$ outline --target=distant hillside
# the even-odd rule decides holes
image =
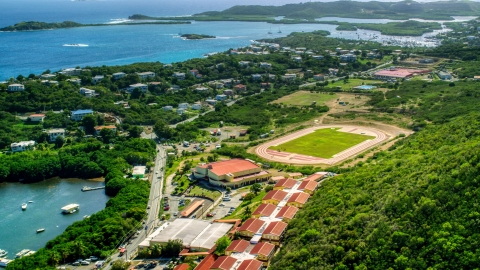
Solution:
[[[40,22],[30,21],[28,22],[21,22],[16,24],[12,26],[5,27],[0,29],[0,31],[18,31],[39,30],[51,29],[64,28],[68,28],[84,26],[82,24],[71,21],[66,21],[59,23],[52,23]]]
[[[480,127],[479,114],[471,114],[442,125],[432,126],[399,142],[386,152],[377,153],[365,164],[361,164],[350,171],[324,182],[302,211],[290,223],[284,240],[285,244],[272,262],[269,269],[297,270],[306,269],[480,269],[480,241],[480,211],[477,203],[480,193],[480,154]]]
[[[467,16],[478,16],[480,9],[480,3],[471,1],[449,1],[422,3],[412,1],[394,2],[367,2],[345,1],[338,1],[334,2],[310,2],[295,4],[289,4],[281,6],[262,6],[258,5],[246,6],[235,6],[221,12],[206,12],[197,15],[218,16],[236,15],[251,16],[284,16],[295,19],[308,19],[332,16],[362,18],[379,18],[402,19],[416,18],[431,19],[453,19],[449,16],[455,15],[458,16],[462,15]]]

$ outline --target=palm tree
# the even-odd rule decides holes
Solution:
[[[83,256],[84,253],[86,248],[82,241],[75,241],[73,244],[73,246],[75,251],[75,255],[78,257]]]
[[[54,252],[51,252],[49,256],[49,260],[50,264],[53,264],[55,266],[59,264],[60,260],[61,259],[59,254],[57,252],[53,251]]]
[[[160,245],[158,244],[154,244],[151,248],[151,255],[154,257],[159,257],[161,254],[162,249]]]

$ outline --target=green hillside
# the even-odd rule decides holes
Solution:
[[[473,269],[480,268],[480,238],[479,181],[480,169],[479,165],[480,131],[479,114],[471,114],[437,126],[431,126],[400,142],[386,152],[376,154],[368,162],[369,166],[358,166],[353,170],[324,182],[311,200],[290,224],[284,241],[285,245],[273,260],[270,269]]]

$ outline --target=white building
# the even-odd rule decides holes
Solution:
[[[83,88],[80,88],[80,94],[84,95],[86,97],[91,97],[95,96],[95,90],[85,88],[81,87]]]
[[[189,104],[187,103],[180,103],[178,106],[178,108],[187,109],[189,108]]]
[[[23,141],[16,143],[12,143],[11,146],[11,151],[14,152],[20,152],[28,150],[32,150],[34,149],[35,141]]]
[[[262,78],[263,77],[259,74],[253,74],[251,75],[252,79],[256,81],[257,80],[261,80]]]
[[[173,106],[165,106],[161,108],[165,111],[172,111],[173,110]]]
[[[352,62],[356,61],[356,55],[348,53],[349,54],[340,55],[340,60],[343,61],[348,62]]]
[[[52,74],[44,74],[40,75],[40,78],[45,79],[52,79],[56,77],[56,75]]]
[[[137,84],[133,84],[128,87],[127,90],[128,93],[131,93],[135,90],[134,89],[138,88],[140,90],[144,93],[148,90],[148,86],[144,84],[138,83]]]
[[[96,76],[92,78],[92,84],[96,84],[100,82],[104,79],[104,76],[102,75],[96,75]]]
[[[68,79],[66,80],[74,84],[80,85],[81,83],[81,79],[77,78],[72,78],[74,79]]]
[[[248,66],[250,62],[248,61],[239,61],[239,65],[242,67],[244,67]]]
[[[49,136],[49,140],[50,142],[54,142],[56,139],[56,138],[60,136],[65,137],[65,129],[61,128],[57,128],[59,129],[52,129],[47,131],[47,132]]]
[[[184,80],[186,75],[185,73],[178,72],[174,72],[173,77],[174,77],[180,80]]]
[[[204,86],[195,88],[195,90],[200,92],[207,91],[210,89],[207,87],[202,87]]]
[[[126,73],[122,72],[116,72],[118,73],[114,73],[113,72],[112,77],[114,80],[118,80],[126,76]]]
[[[261,62],[260,65],[261,68],[270,68],[273,66],[269,63],[265,62]]]
[[[200,110],[202,107],[203,106],[199,103],[194,103],[191,108],[194,110]]]
[[[317,60],[321,60],[325,57],[322,55],[314,55],[311,57]]]
[[[31,115],[27,118],[31,120],[29,121],[36,122],[42,122],[45,117],[45,114],[33,114]]]
[[[223,101],[228,99],[228,96],[224,94],[219,94],[221,95],[217,95],[216,98],[217,101]]]
[[[298,56],[297,57],[293,57],[294,61],[297,62],[302,62],[302,57]]]
[[[137,73],[138,76],[142,79],[153,78],[155,77],[155,73],[153,72],[140,72],[142,73]]]
[[[24,91],[25,89],[24,85],[20,84],[12,84],[8,86],[8,90],[9,92],[13,92]]]
[[[79,76],[81,75],[82,69],[78,68],[66,68],[59,72],[59,74],[62,74],[68,76]]]
[[[89,115],[93,115],[93,110],[89,109],[85,109],[87,110],[81,110],[73,111],[71,117],[72,120],[76,121],[80,121],[82,120],[84,116]]]

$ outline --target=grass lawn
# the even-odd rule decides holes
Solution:
[[[203,187],[199,186],[194,186],[188,194],[185,195],[190,196],[204,196],[209,198],[213,200],[215,200],[221,196],[221,192],[214,190],[207,189]]]
[[[319,129],[312,133],[277,146],[270,147],[269,149],[301,154],[309,156],[313,156],[323,158],[330,158],[334,155],[366,140],[376,138],[371,136],[341,132],[337,132],[338,128],[336,129]]]
[[[273,103],[282,103],[288,105],[302,106],[307,105],[311,105],[313,101],[316,101],[318,105],[319,105],[327,101],[338,97],[334,94],[331,95],[329,94],[312,93],[308,91],[299,91],[294,93],[280,98],[272,102]]]

